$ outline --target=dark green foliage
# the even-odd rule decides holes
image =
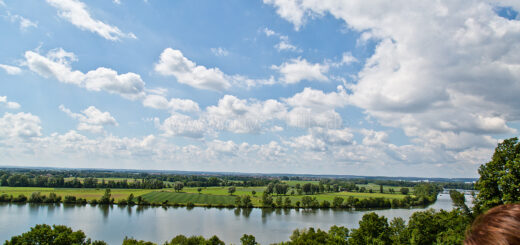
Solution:
[[[228,188],[228,193],[231,195],[233,195],[234,192],[236,192],[236,187],[232,186]]]
[[[156,245],[155,243],[143,241],[144,240],[139,240],[139,241],[132,238],[125,237],[125,239],[123,241],[122,245]]]
[[[169,242],[165,242],[164,245],[224,245],[225,243],[218,238],[219,237],[214,236],[207,240],[204,237],[200,236],[195,236],[187,237],[183,235],[179,235],[175,237]]]
[[[178,192],[182,190],[184,188],[184,184],[181,182],[175,182],[174,185],[174,190]]]
[[[342,206],[344,199],[345,198],[339,197],[334,197],[333,202],[333,207],[337,208],[342,207]]]
[[[400,189],[400,191],[403,195],[407,195],[409,193],[409,189],[405,187],[404,187]]]
[[[252,235],[244,234],[240,239],[242,245],[257,245],[258,243],[256,241],[255,237]]]
[[[416,212],[411,216],[406,229],[405,232],[408,241],[412,244],[431,244],[435,243],[440,244],[461,244],[464,238],[465,230],[472,221],[471,217],[466,216],[459,210],[454,210],[450,212],[442,210],[437,212],[432,209],[420,212]]]
[[[114,198],[111,198],[111,191],[110,189],[106,189],[104,194],[98,202],[98,204],[113,204],[114,202]]]
[[[12,237],[11,240],[4,242],[5,245],[45,244],[61,245],[76,244],[92,244],[101,245],[106,243],[99,241],[92,242],[90,239],[86,239],[86,236],[81,230],[73,232],[71,228],[64,226],[60,225],[56,225],[50,226],[45,224],[33,226],[30,231],[22,234],[22,235]]]
[[[478,170],[480,177],[474,186],[479,192],[475,201],[475,210],[477,213],[481,213],[491,208],[502,204],[515,203],[520,202],[520,144],[516,137],[505,140],[497,146],[490,162],[482,165]]]
[[[387,220],[384,216],[379,217],[376,213],[371,212],[364,215],[359,223],[359,228],[353,230],[349,239],[349,244],[354,245],[377,244],[390,244],[390,233],[389,226]]]
[[[348,244],[347,239],[349,231],[348,229],[344,227],[332,226],[328,233],[319,229],[316,230],[312,228],[301,230],[296,229],[290,237],[291,241],[280,243],[283,244],[291,245],[302,244],[312,244],[310,245],[319,244],[327,244],[344,245]]]

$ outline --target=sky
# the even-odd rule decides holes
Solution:
[[[520,123],[520,2],[511,0],[367,1],[316,0],[210,1],[48,0],[44,1],[0,0],[0,165],[79,168],[107,168],[274,173],[441,177],[477,177],[478,166],[489,161],[497,144],[503,139],[518,136]]]

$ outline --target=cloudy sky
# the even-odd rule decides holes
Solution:
[[[449,0],[429,1],[342,1],[338,0],[188,1],[149,1],[0,0],[0,161],[0,165],[210,171],[445,177],[476,177],[479,164],[489,161],[495,146],[501,139],[518,136],[520,124],[520,1]]]

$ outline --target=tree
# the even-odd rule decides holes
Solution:
[[[334,197],[333,202],[333,207],[338,208],[342,206],[344,199],[341,197]]]
[[[273,200],[271,196],[266,192],[264,192],[262,196],[262,202],[263,206],[268,207],[272,206],[273,202]]]
[[[312,189],[312,184],[310,183],[305,183],[302,188],[302,189],[305,194],[307,194],[311,193]]]
[[[258,243],[256,241],[255,237],[252,235],[244,234],[240,239],[242,245],[257,245]]]
[[[178,181],[174,183],[174,190],[177,192],[181,191],[184,187],[184,184],[182,182]]]
[[[113,204],[115,199],[111,198],[111,191],[110,189],[106,189],[104,194],[99,201],[99,204]]]
[[[380,187],[380,193],[384,193],[384,189],[382,184],[378,187]]]
[[[252,192],[253,197],[254,196],[256,195],[256,191],[254,189]]]
[[[400,189],[400,191],[403,195],[407,195],[409,192],[409,188],[404,187]]]
[[[350,245],[379,244],[390,244],[390,235],[389,228],[387,220],[384,216],[379,217],[376,213],[373,212],[363,215],[362,219],[359,223],[359,228],[352,231],[350,239],[348,240]]]
[[[475,184],[475,187],[479,192],[475,200],[475,210],[478,214],[497,205],[519,202],[520,200],[520,144],[517,137],[505,140],[497,146],[490,162],[483,164],[478,170],[480,177]]]
[[[202,188],[200,187],[198,187],[197,190],[199,194],[201,194]]]
[[[470,210],[466,204],[465,203],[465,198],[464,194],[459,192],[455,190],[450,190],[449,194],[454,206],[458,208],[464,212],[467,215],[471,216],[472,214]]]
[[[96,241],[92,242],[91,239],[86,239],[86,235],[80,230],[74,232],[71,228],[61,225],[56,225],[50,226],[45,224],[41,224],[31,228],[30,231],[17,236],[12,237],[10,241],[5,241],[5,245],[32,244],[72,244],[91,245],[89,244],[102,245],[107,243],[100,241]]]
[[[249,195],[245,195],[244,197],[243,195],[242,202],[242,206],[248,208],[252,208],[253,206],[253,204],[250,196]]]
[[[232,186],[228,188],[228,192],[230,195],[234,195],[233,194],[236,190],[237,189],[233,186]]]

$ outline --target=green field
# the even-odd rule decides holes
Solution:
[[[206,194],[184,193],[179,192],[159,191],[154,191],[141,196],[147,201],[153,203],[161,203],[167,200],[169,204],[177,203],[182,204],[186,204],[190,202],[196,204],[201,204],[224,205],[233,205],[235,201],[235,196],[210,195]]]
[[[88,200],[98,199],[105,193],[105,189],[76,188],[56,188],[34,187],[0,187],[0,195],[5,194],[16,196],[22,194],[28,197],[34,192],[39,192],[44,195],[48,195],[52,192],[58,195],[63,197],[67,195],[74,196],[78,198],[84,198]],[[113,198],[117,201],[124,198],[127,198],[129,194],[133,193],[136,197],[150,192],[153,190],[145,189],[111,189],[111,193]]]
[[[111,189],[112,197],[117,201],[128,197],[131,193],[135,196],[141,196],[146,200],[152,203],[161,203],[167,199],[170,204],[174,203],[185,204],[189,202],[200,205],[227,205],[234,204],[236,196],[250,195],[254,206],[261,206],[261,198],[266,187],[236,187],[236,191],[231,196],[228,192],[228,187],[203,187],[199,195],[197,187],[186,187],[180,192],[176,192],[172,189],[153,190],[147,189]],[[39,192],[45,196],[52,192],[62,197],[69,195],[87,199],[87,200],[98,199],[104,194],[105,189],[101,188],[97,189],[93,188],[56,188],[34,187],[0,187],[0,194],[6,194],[16,196],[22,194],[28,197],[34,192]],[[307,196],[315,197],[320,203],[325,200],[332,202],[335,197],[342,197],[346,199],[351,196],[359,199],[374,198],[379,197],[393,199],[401,199],[406,196],[399,193],[400,187],[396,187],[384,186],[386,193],[379,193],[379,185],[371,184],[366,185],[358,185],[373,189],[374,193],[344,192],[321,193]],[[292,203],[300,201],[302,197],[307,195],[298,195],[295,189],[290,187],[287,195],[272,195],[274,201],[279,197],[285,198],[289,197]],[[295,185],[298,183],[315,183],[307,181],[288,181],[288,185]],[[390,194],[387,190],[394,187],[396,194]],[[294,189],[295,195],[289,195]],[[253,190],[256,194],[252,195]]]

